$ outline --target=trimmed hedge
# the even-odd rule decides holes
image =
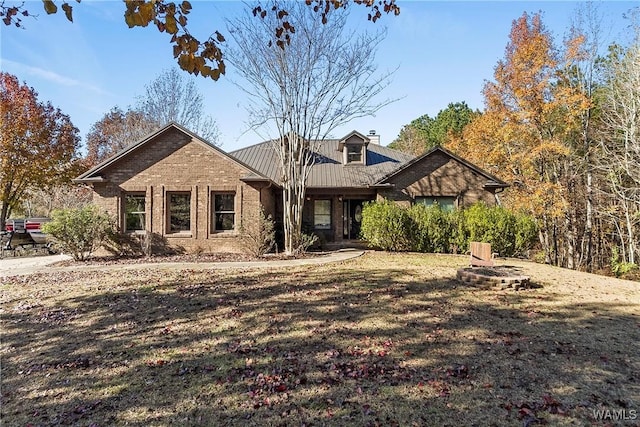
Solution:
[[[411,251],[414,247],[413,243],[415,234],[414,223],[407,210],[402,208],[394,202],[388,201],[368,203],[363,206],[361,229],[361,234],[368,242],[370,246],[390,251]]]
[[[451,238],[455,233],[455,225],[449,212],[443,210],[436,206],[429,207],[419,204],[411,207],[408,211],[410,217],[414,222],[415,234],[413,238],[412,250],[421,252],[440,253],[450,253],[453,243]]]
[[[437,206],[415,205],[407,209],[391,201],[367,203],[364,207],[361,234],[371,247],[392,251],[410,251],[444,253],[466,251],[471,241],[490,242],[493,250],[503,256],[516,256],[523,255],[536,243],[537,229],[535,221],[529,216],[514,213],[498,206],[490,208],[481,202],[463,210],[446,211]]]

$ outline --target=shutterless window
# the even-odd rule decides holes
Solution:
[[[127,194],[125,197],[125,231],[141,231],[145,229],[145,194]]]
[[[191,214],[190,210],[190,193],[170,193],[168,198],[169,218],[169,232],[174,233],[186,231],[190,231],[190,218]]]
[[[447,211],[451,211],[455,209],[455,197],[451,197],[445,196],[441,197],[440,196],[436,197],[416,197],[415,200],[416,204],[422,204],[428,207],[431,206],[439,206],[442,210]]]
[[[331,200],[314,200],[314,229],[331,229]]]
[[[347,145],[347,159],[348,163],[357,162],[362,162],[362,146],[360,145]]]
[[[234,230],[235,222],[235,212],[234,207],[235,197],[235,193],[220,193],[218,194],[214,194],[213,203],[214,201],[214,216],[213,221],[214,227],[214,231],[225,231]]]

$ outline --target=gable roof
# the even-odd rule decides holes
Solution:
[[[138,149],[148,144],[163,134],[171,130],[176,130],[195,140],[199,141],[212,150],[245,168],[248,173],[246,179],[248,181],[259,181],[270,180],[252,167],[243,163],[239,160],[223,151],[212,143],[190,131],[184,127],[175,122],[171,122],[163,127],[134,143],[126,147],[105,160],[74,179],[73,182],[83,183],[100,182],[105,180],[99,174],[113,164],[118,161],[134,152]]]
[[[340,139],[329,139],[313,142],[316,149],[314,156],[315,161],[307,182],[307,188],[365,188],[369,187],[385,176],[411,160],[413,156],[382,146],[368,143],[366,165],[358,164],[343,165],[343,152],[339,149],[340,143],[344,144],[345,138]],[[262,174],[275,182],[280,183],[280,171],[278,155],[273,145],[275,141],[267,141],[231,152],[230,154],[242,162],[254,168]],[[368,138],[353,130],[347,137],[358,135],[368,142]]]
[[[366,146],[370,143],[370,139],[361,133],[355,130],[353,130],[339,141],[338,149],[341,150],[344,148],[345,144],[349,142],[353,143],[354,137],[362,141],[360,143]]]
[[[465,160],[440,146],[436,146],[425,153],[403,164],[402,166],[386,175],[376,182],[376,185],[380,185],[388,183],[390,179],[399,174],[413,165],[437,153],[442,153],[469,168],[483,177],[487,178],[487,182],[483,185],[486,187],[495,188],[505,188],[510,186],[509,184],[490,174],[479,167]]]

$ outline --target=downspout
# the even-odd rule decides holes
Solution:
[[[494,197],[496,201],[496,205],[498,206],[502,206],[501,199],[500,201],[499,193],[501,193],[504,191],[504,187],[500,187],[494,194]]]

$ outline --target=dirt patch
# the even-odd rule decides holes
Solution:
[[[411,254],[372,253],[341,264],[247,271],[163,271],[149,266],[136,270],[65,272],[0,279],[2,386],[1,419],[6,426],[43,425],[363,425],[612,425],[605,412],[631,416],[640,410],[640,354],[640,297],[639,284],[523,262],[508,261],[543,287],[519,291],[483,291],[455,280],[456,270],[467,265],[466,257]],[[627,420],[624,425],[637,425],[637,420]]]

